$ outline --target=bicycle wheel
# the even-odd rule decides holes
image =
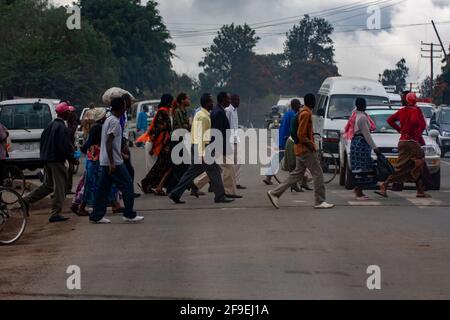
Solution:
[[[325,184],[328,184],[332,182],[336,178],[339,173],[339,165],[337,160],[332,153],[322,152],[320,154],[319,152],[319,157],[321,165],[324,175],[324,180]]]
[[[5,173],[4,186],[13,190],[16,191],[19,195],[23,196],[25,192],[26,186],[26,180],[22,170],[15,166],[7,166],[5,170]]]
[[[15,190],[4,188],[0,188],[0,245],[6,245],[11,244],[20,239],[26,227],[27,221],[27,211],[26,206],[21,196]]]

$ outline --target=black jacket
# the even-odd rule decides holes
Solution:
[[[212,129],[216,129],[220,131],[222,133],[223,141],[223,154],[227,154],[227,146],[229,151],[230,149],[231,151],[230,139],[230,135],[227,136],[227,133],[230,134],[230,124],[228,118],[224,109],[220,106],[215,106],[217,107],[214,107],[211,113],[211,125]]]
[[[47,128],[43,132],[41,136],[40,147],[40,156],[42,161],[47,162],[64,162],[67,160],[72,160],[74,151],[70,137],[69,131],[62,119],[58,118],[49,124]]]

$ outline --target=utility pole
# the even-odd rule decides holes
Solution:
[[[442,53],[442,48],[440,48],[440,44],[428,43],[421,42],[422,47],[425,46],[429,46],[430,48],[429,50],[422,48],[421,47],[421,51],[422,53],[426,53],[430,54],[428,56],[423,54],[421,54],[422,59],[423,58],[428,58],[430,59],[431,67],[431,85],[430,92],[431,98],[433,97],[434,83],[434,59],[442,59],[442,55],[437,56],[434,54],[441,53]]]
[[[443,43],[441,39],[440,35],[437,29],[434,21],[433,20],[431,21],[436,34],[438,39],[443,53],[444,53],[444,57],[445,57],[442,61],[443,63],[447,62],[448,63],[449,56],[448,56]]]

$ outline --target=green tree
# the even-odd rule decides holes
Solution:
[[[287,39],[284,47],[284,52],[288,63],[294,63],[297,61],[312,61],[330,65],[334,65],[334,44],[331,36],[334,30],[333,26],[323,18],[312,18],[308,15],[305,15],[304,18],[287,33]]]
[[[117,59],[120,67],[120,85],[135,93],[148,91],[154,92],[170,84],[172,79],[171,60],[175,46],[170,41],[170,35],[157,9],[157,3],[152,0],[148,1],[143,7],[140,0],[78,0],[82,10],[83,18],[87,19],[94,27],[98,31],[104,34],[111,43],[113,53]]]
[[[449,56],[447,64],[443,67],[441,75],[437,77],[435,90],[434,91],[434,95],[435,103],[438,104],[445,104],[450,105],[450,56]]]
[[[249,74],[251,62],[254,56],[253,51],[260,38],[256,36],[256,32],[247,25],[224,25],[218,33],[210,47],[203,49],[205,55],[204,60],[198,64],[205,70],[199,76],[199,78],[202,90],[212,91],[224,88],[236,88],[245,89],[240,84],[247,81],[245,77]]]
[[[422,82],[420,86],[420,89],[422,97],[428,98],[431,97],[431,77],[429,76],[427,76]]]
[[[406,86],[406,80],[409,74],[409,69],[406,64],[406,60],[403,58],[396,64],[396,68],[392,70],[387,69],[383,72],[382,77],[382,84],[386,86],[391,85],[391,86],[395,85],[397,92],[402,92]]]
[[[115,83],[118,70],[108,41],[87,23],[83,22],[81,30],[69,30],[66,26],[67,14],[65,8],[57,8],[49,6],[47,1],[26,0],[0,1],[0,44],[0,88],[10,96],[64,98],[76,103],[84,103],[98,100],[105,88]]]

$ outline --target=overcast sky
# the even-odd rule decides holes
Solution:
[[[159,10],[173,37],[173,42],[177,45],[176,56],[172,62],[177,73],[184,73],[196,77],[201,70],[197,65],[203,56],[202,48],[208,46],[213,37],[212,31],[224,24],[237,23],[249,23],[256,27],[268,24],[272,26],[259,28],[257,31],[261,39],[256,49],[257,53],[282,52],[285,39],[285,32],[291,28],[297,18],[307,13],[313,16],[322,16],[335,25],[336,31],[333,36],[336,49],[336,60],[341,74],[345,76],[359,76],[375,79],[385,68],[391,68],[404,56],[410,69],[410,81],[415,82],[420,81],[430,73],[430,59],[421,59],[421,41],[439,43],[431,25],[411,26],[407,25],[427,23],[432,19],[438,22],[450,22],[450,0],[334,0],[324,1],[296,0],[159,0]],[[381,27],[392,26],[396,28],[381,31],[357,32],[351,30],[366,28],[368,16],[367,6],[376,2],[381,9]],[[437,24],[437,26],[447,50],[450,40],[450,23]],[[435,74],[440,73],[441,65],[440,59],[435,59]],[[59,4],[68,4],[73,0],[54,0]]]

